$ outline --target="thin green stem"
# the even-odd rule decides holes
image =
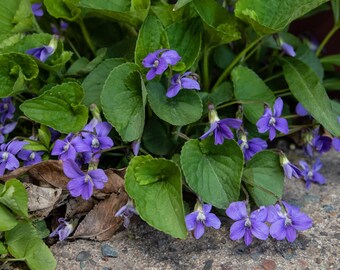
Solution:
[[[249,58],[250,57],[257,51],[258,51],[258,47],[260,47],[258,45],[249,52],[251,53],[248,53],[244,59],[240,61],[242,62],[246,62]]]
[[[291,92],[287,92],[285,93],[280,94],[277,96],[281,97],[293,95],[292,94]]]
[[[325,46],[331,38],[337,31],[338,30],[340,29],[340,25],[335,25],[330,31],[321,43],[316,52],[316,56],[318,57]]]
[[[92,154],[94,155],[91,156],[95,157],[94,156],[100,153],[103,153],[116,150],[123,149],[130,147],[129,145],[118,145],[120,146],[115,146],[108,149],[98,151]]]
[[[272,80],[276,79],[282,76],[283,74],[283,72],[282,72],[280,73],[279,73],[265,79],[264,78],[264,82],[268,82]]]
[[[25,261],[25,258],[3,258],[5,259],[0,259],[0,261],[5,262],[9,262],[14,261],[12,262],[19,261]]]
[[[76,55],[79,60],[81,57],[79,53],[73,44],[70,39],[67,38],[67,41],[70,46]]]
[[[250,104],[259,103],[263,103],[263,101],[250,101],[234,100],[236,101],[232,101],[224,104],[217,107],[216,109],[220,109],[223,108],[236,104]]]
[[[281,93],[285,93],[289,91],[289,88],[285,88],[287,89],[282,89],[274,91],[272,92],[276,95],[281,94]]]
[[[257,43],[264,37],[259,37],[245,47],[235,58],[231,63],[224,71],[218,79],[215,84],[213,88],[214,89],[221,84],[224,79],[228,76],[236,64],[243,58],[245,54],[249,51],[255,46],[257,45]]]
[[[301,117],[299,115],[295,114],[291,115],[284,116],[281,118],[290,119]]]
[[[246,197],[246,202],[249,203],[249,195],[245,187],[241,184],[241,188]]]
[[[85,26],[83,19],[80,19],[78,22],[81,29],[83,35],[88,46],[94,55],[96,55],[96,52],[95,47],[92,42],[88,32]]]
[[[190,139],[188,136],[183,133],[175,131],[172,133],[179,137],[187,141],[191,140]]]
[[[205,49],[203,55],[203,89],[209,92],[210,81],[209,70],[209,55],[210,51],[209,49]]]

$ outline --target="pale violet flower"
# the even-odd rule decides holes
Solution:
[[[187,215],[186,214],[185,221],[188,231],[194,231],[194,236],[197,240],[198,239],[202,237],[205,231],[205,227],[212,227],[216,229],[219,229],[221,225],[220,221],[216,215],[210,212],[212,208],[212,205],[207,204],[203,204],[203,206],[199,204],[198,205],[195,211]]]
[[[277,240],[282,240],[286,238],[289,242],[293,242],[297,236],[297,231],[302,230],[306,230],[312,227],[312,220],[305,214],[301,212],[297,207],[290,205],[286,202],[282,201],[284,208],[282,208],[278,203],[274,206],[268,206],[268,216],[267,221],[272,223],[269,231],[271,236]]]
[[[142,62],[143,66],[150,69],[146,75],[146,79],[148,80],[152,80],[156,75],[160,75],[164,73],[170,64],[172,66],[178,63],[178,62],[181,58],[175,50],[161,49],[147,55]]]
[[[280,117],[282,112],[283,106],[283,102],[281,98],[280,97],[276,99],[276,100],[273,107],[273,112],[270,107],[265,107],[264,113],[262,117],[257,121],[256,125],[258,129],[259,133],[264,133],[268,131],[269,131],[269,139],[272,140],[275,138],[276,134],[276,129],[284,134],[288,134],[289,132],[288,123],[286,119]]]
[[[226,213],[228,217],[235,221],[230,229],[230,238],[233,240],[238,240],[244,237],[244,241],[247,246],[251,244],[253,236],[261,240],[267,240],[269,233],[269,227],[265,224],[267,217],[267,207],[261,207],[257,210],[253,211],[249,216],[247,212],[246,201],[240,201],[238,202],[232,202],[227,209]]]

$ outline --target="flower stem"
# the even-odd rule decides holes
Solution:
[[[246,197],[246,201],[248,205],[249,202],[249,195],[245,187],[241,184],[241,188]]]
[[[277,78],[281,77],[283,74],[283,72],[279,73],[265,79],[264,78],[264,82],[268,82]]]
[[[76,55],[79,60],[81,57],[79,53],[69,38],[66,39],[68,43]]]
[[[209,76],[209,56],[210,50],[206,48],[204,51],[203,56],[203,89],[209,92],[210,83]]]
[[[92,42],[90,38],[89,34],[85,26],[83,19],[80,19],[78,22],[81,29],[83,35],[87,44],[94,55],[96,55],[96,52],[95,47]]]
[[[301,117],[299,115],[295,114],[294,114],[292,115],[283,116],[282,118],[289,119]]]
[[[235,104],[250,104],[259,103],[263,103],[263,101],[250,101],[234,100],[236,101],[232,101],[224,104],[217,107],[215,108],[218,109],[224,108]]]
[[[249,44],[239,53],[231,63],[224,71],[218,79],[215,84],[213,88],[214,89],[221,84],[223,80],[227,77],[234,67],[242,58],[245,54],[255,46],[256,46],[259,41],[264,37],[262,36],[260,37],[259,37]]]
[[[283,89],[274,91],[272,92],[277,95],[278,94],[285,93],[289,91],[289,88],[285,88],[287,89]]]
[[[316,52],[316,56],[318,57],[325,46],[331,38],[337,31],[338,30],[340,29],[340,25],[334,25],[333,27],[327,35],[323,40],[318,48]]]

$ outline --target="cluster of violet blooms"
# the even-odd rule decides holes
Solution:
[[[142,63],[145,68],[150,68],[146,75],[146,80],[152,80],[158,75],[162,75],[168,68],[177,64],[181,60],[181,56],[174,50],[165,49],[161,49],[147,55],[142,62]],[[171,84],[167,91],[166,96],[169,98],[175,97],[181,89],[200,90],[200,86],[198,82],[198,75],[190,71],[183,74],[175,74],[171,79]]]
[[[1,98],[0,105],[0,176],[4,175],[6,169],[10,171],[17,169],[20,165],[18,158],[24,161],[24,165],[27,164],[36,159],[35,155],[23,149],[23,146],[28,143],[14,139],[6,144],[6,136],[14,130],[17,124],[18,123],[12,121],[15,111],[15,107],[13,104],[11,97]]]
[[[262,206],[258,209],[250,213],[247,201],[239,201],[237,202],[232,202],[226,210],[226,215],[230,218],[235,221],[230,229],[230,238],[233,240],[238,240],[244,238],[244,241],[247,246],[251,244],[253,237],[263,240],[267,239],[269,235],[277,240],[282,240],[286,239],[290,242],[294,242],[297,237],[297,231],[307,230],[312,227],[312,220],[305,214],[296,207],[291,205],[284,201],[274,206]],[[189,231],[193,231],[194,238],[198,239],[202,237],[205,231],[205,227],[212,227],[218,230],[221,226],[221,222],[215,214],[211,213],[212,206],[208,204],[202,204],[198,202],[195,207],[195,211],[189,214],[185,218],[186,226]],[[271,224],[269,228],[267,224]]]
[[[112,128],[110,124],[94,117],[83,129],[83,130],[75,134],[71,133],[66,136],[63,140],[59,139],[55,141],[54,146],[50,155],[56,155],[59,159],[63,161],[63,168],[65,175],[71,179],[67,185],[71,195],[74,197],[82,196],[83,200],[87,200],[92,196],[94,187],[97,189],[104,189],[104,183],[108,182],[108,178],[102,169],[98,169],[99,159],[101,155],[101,151],[109,149],[114,145],[113,141],[108,135]],[[88,165],[88,169],[86,173],[81,170],[83,165]]]

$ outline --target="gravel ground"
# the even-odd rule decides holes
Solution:
[[[222,219],[222,228],[218,231],[208,228],[205,235],[199,240],[195,240],[191,235],[185,240],[175,239],[161,232],[154,230],[138,218],[134,219],[129,230],[123,230],[114,235],[110,241],[100,243],[81,239],[71,242],[58,243],[51,248],[57,259],[59,270],[75,270],[82,269],[87,270],[132,269],[200,269],[206,270],[213,269],[229,270],[234,269],[263,269],[267,270],[276,269],[340,269],[339,249],[340,235],[339,211],[340,203],[339,195],[340,153],[332,152],[320,158],[325,163],[321,171],[327,179],[327,184],[322,186],[314,185],[307,192],[302,181],[287,180],[284,198],[287,202],[297,205],[313,219],[314,223],[312,229],[300,233],[298,238],[293,244],[286,241],[276,241],[271,239],[264,241],[255,240],[248,248],[241,241],[233,242],[228,238],[230,223],[227,218]],[[303,156],[295,155],[291,157],[292,161],[296,161]]]

